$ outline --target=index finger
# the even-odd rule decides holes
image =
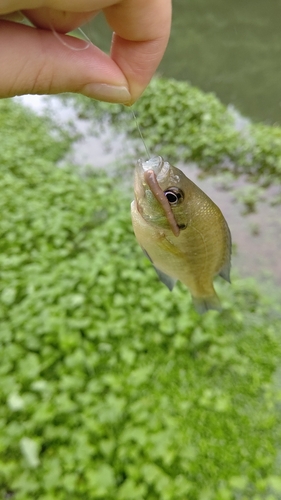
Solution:
[[[135,101],[145,89],[156,70],[164,54],[169,39],[171,20],[171,0],[42,0],[13,0],[8,4],[13,3],[14,9],[32,9],[24,11],[36,26],[47,29],[51,26],[56,30],[66,32],[72,29],[90,17],[98,10],[102,10],[109,24],[114,32],[111,50],[111,59],[121,71],[127,82],[131,96],[130,104]],[[112,101],[116,100],[112,95]]]
[[[170,33],[172,8],[171,7],[171,0],[125,0],[108,7],[103,10],[108,23],[114,32],[111,49],[111,56],[126,77],[133,102],[140,96],[148,84],[156,70],[164,54],[168,41]]]

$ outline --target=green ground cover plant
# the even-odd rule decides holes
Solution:
[[[11,101],[1,100],[0,105],[0,175],[1,179],[0,260],[0,498],[17,500],[165,500],[279,500],[281,493],[278,459],[280,448],[280,334],[281,328],[280,297],[265,294],[254,281],[234,278],[232,286],[217,281],[218,290],[223,299],[223,313],[211,312],[200,318],[194,311],[187,290],[179,284],[172,294],[163,287],[135,241],[130,220],[130,197],[114,178],[103,172],[93,172],[83,179],[72,168],[57,168],[56,163],[67,151],[70,141],[65,133],[61,134],[47,119],[38,117]]]

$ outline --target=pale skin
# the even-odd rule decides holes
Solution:
[[[155,72],[163,56],[169,39],[171,19],[171,0],[0,0],[0,98],[26,94],[57,94],[63,92],[74,92],[105,101],[125,103],[129,105],[136,101],[145,89]],[[65,34],[84,24],[94,17],[101,10],[113,32],[110,55],[106,54],[94,45]],[[33,23],[34,28],[21,24],[22,14]]]

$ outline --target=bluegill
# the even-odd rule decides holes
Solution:
[[[132,222],[136,238],[143,250],[152,263],[160,279],[172,290],[175,283],[178,279],[188,287],[192,295],[194,305],[199,314],[211,309],[221,310],[221,306],[213,285],[214,275],[219,275],[230,282],[231,238],[230,231],[221,211],[213,201],[195,184],[185,176],[183,172],[158,156],[145,161],[138,160],[135,171],[135,179],[134,188],[135,198],[131,206]]]

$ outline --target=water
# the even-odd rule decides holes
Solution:
[[[281,122],[281,93],[280,88],[281,72],[281,3],[277,0],[222,0],[173,0],[173,18],[171,38],[159,70],[163,75],[181,80],[186,80],[206,91],[212,91],[226,104],[234,104],[244,115],[256,120],[262,120],[268,123]],[[111,33],[102,16],[98,17],[85,27],[85,31],[92,41],[105,50],[109,50]]]

